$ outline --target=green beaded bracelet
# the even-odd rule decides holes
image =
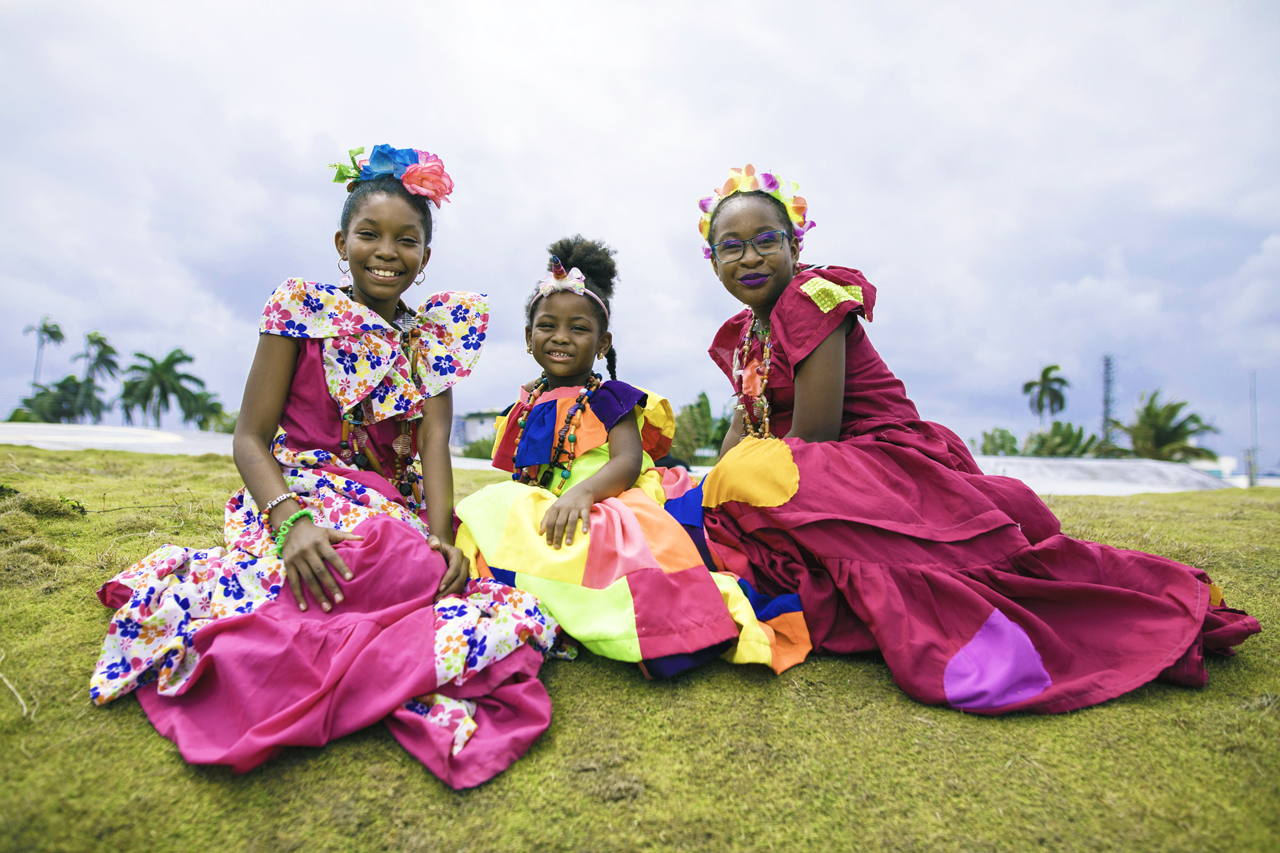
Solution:
[[[274,555],[281,558],[286,536],[294,524],[304,516],[309,517],[314,524],[315,518],[311,510],[307,509],[303,509],[295,513],[282,523],[275,535],[275,542]]]

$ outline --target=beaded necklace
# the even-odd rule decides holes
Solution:
[[[557,433],[557,442],[546,470],[536,481],[542,488],[548,488],[556,495],[560,494],[571,475],[571,469],[576,456],[576,430],[579,426],[584,409],[601,385],[601,377],[593,372],[567,413],[564,423]],[[526,403],[527,409],[517,423],[518,429],[515,444],[517,450],[524,435],[529,414],[548,384],[545,373],[529,393]],[[511,479],[530,485],[534,484],[538,466],[527,466],[514,472]],[[568,459],[561,465],[560,458],[563,453],[567,453]],[[555,469],[559,469],[559,477],[555,477]]]
[[[381,476],[385,476],[380,462],[363,425],[363,407],[357,407],[351,414],[351,420],[343,417],[339,456],[363,470],[372,470]],[[411,495],[420,503],[421,495],[418,484],[410,481],[409,462],[416,453],[417,419],[399,421],[400,433],[391,444],[396,458],[393,482],[402,496],[407,498]],[[417,372],[418,352],[414,344],[422,334],[421,328],[414,328],[400,335],[399,348],[410,364],[410,375],[417,384],[418,380]],[[343,291],[354,301],[353,288],[347,288]]]
[[[743,339],[741,359],[743,375],[739,387],[739,403],[735,408],[744,414],[743,426],[745,435],[760,438],[772,438],[769,425],[770,404],[766,395],[771,364],[771,327],[761,322],[758,318],[754,318],[746,327]],[[763,363],[756,366],[755,370],[760,378],[760,393],[752,400],[752,405],[748,405],[748,396],[745,390],[747,363],[752,343],[761,327],[763,331],[762,344]]]

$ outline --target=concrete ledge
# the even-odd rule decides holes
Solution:
[[[1070,459],[1027,457],[975,456],[976,461],[985,474],[1011,477],[1022,481],[1039,494],[1119,496],[1146,493],[1163,493],[1234,488],[1230,483],[1184,464],[1142,459]]]

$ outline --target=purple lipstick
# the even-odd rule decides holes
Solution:
[[[755,287],[759,286],[768,280],[769,276],[761,273],[754,273],[743,276],[739,279],[740,283],[748,287]]]

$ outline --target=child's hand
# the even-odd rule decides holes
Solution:
[[[448,569],[439,587],[435,600],[437,601],[448,595],[459,593],[464,589],[469,578],[469,560],[460,549],[452,545],[444,544],[435,534],[428,537],[428,543],[431,548],[441,553],[448,565]]]
[[[343,597],[335,575],[340,572],[344,580],[352,580],[353,574],[332,546],[338,542],[349,540],[363,540],[362,536],[315,525],[311,520],[304,517],[295,524],[286,537],[282,556],[290,587],[300,610],[305,611],[307,606],[302,589],[304,582],[325,613],[333,609],[329,597],[335,604],[343,602]]]
[[[539,534],[546,532],[547,544],[558,550],[561,546],[561,541],[571,546],[580,520],[584,534],[589,530],[589,514],[594,502],[591,496],[580,484],[567,492],[554,502],[547,510],[538,529]]]

